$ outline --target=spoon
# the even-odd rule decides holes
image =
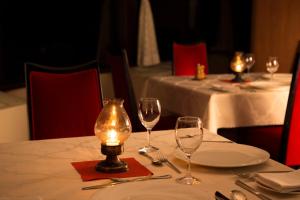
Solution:
[[[247,197],[246,196],[242,191],[238,190],[232,190],[231,193],[231,200],[247,200]]]
[[[146,152],[140,151],[139,150],[139,154],[140,154],[150,159],[153,165],[158,166],[162,166],[162,162],[158,159],[156,159],[152,157],[148,154]]]

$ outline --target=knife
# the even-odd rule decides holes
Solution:
[[[272,199],[266,196],[255,189],[251,187],[244,182],[240,180],[236,180],[235,184],[246,190],[247,190],[247,191],[252,193],[258,197],[263,200],[272,200]]]
[[[222,192],[216,191],[215,194],[215,199],[218,200],[230,200],[230,199],[221,193]]]
[[[148,176],[136,178],[130,180],[124,181],[115,181],[98,185],[83,187],[80,189],[85,190],[98,189],[113,186],[120,184],[131,182],[141,181],[154,180],[164,179],[168,179],[172,178],[172,176],[168,174],[164,175],[156,176]]]

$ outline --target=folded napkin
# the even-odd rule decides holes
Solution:
[[[281,173],[257,173],[256,178],[255,178],[257,182],[270,188],[274,190],[282,193],[286,193],[291,192],[300,191],[300,170],[294,170],[296,171]]]
[[[141,176],[145,176],[152,175],[153,173],[133,158],[122,158],[121,160],[125,161],[128,165],[128,171],[119,173],[108,173],[100,172],[96,171],[95,167],[96,165],[100,160],[87,161],[79,162],[73,162],[71,163],[72,165],[77,171],[80,175],[82,180],[85,181],[89,181],[98,179],[119,178],[134,177]]]

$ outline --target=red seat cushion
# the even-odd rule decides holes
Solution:
[[[195,75],[196,73],[196,68],[197,64],[200,64],[205,66],[205,72],[207,75],[208,71],[207,57],[206,44],[204,43],[194,44],[190,45],[186,45],[174,43],[173,46],[173,57],[174,75],[180,76],[181,75]]]
[[[101,103],[99,87],[99,82],[97,70],[93,69],[90,69],[86,71],[76,72],[69,74],[54,74],[42,72],[36,72],[34,71],[30,74],[31,90],[32,128],[32,139],[42,139],[66,137],[71,137],[87,135],[94,135],[94,124],[101,109]]]

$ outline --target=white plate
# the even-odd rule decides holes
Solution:
[[[188,185],[184,185],[176,183],[175,180],[168,181],[164,180],[153,180],[151,181],[139,182],[135,182],[122,184],[107,188],[98,190],[92,197],[91,200],[105,200],[109,199],[118,200],[154,200],[152,199],[159,200],[200,200],[198,199],[207,200],[211,199],[213,198],[208,196],[207,192],[201,190],[201,186],[197,185],[192,186]]]
[[[270,81],[253,81],[255,82],[251,82],[246,85],[256,89],[273,90],[288,90],[290,86],[288,82],[284,82]]]
[[[266,162],[269,159],[270,155],[269,153],[261,149],[252,146],[233,143],[202,143],[198,150],[192,155],[191,163],[204,166],[215,167],[221,167],[225,168],[230,167],[240,167],[256,165]],[[186,157],[178,148],[174,156],[180,159],[186,161]]]
[[[300,194],[300,191],[292,191],[288,192],[282,191],[278,191],[274,189],[263,184],[256,180],[256,182],[258,186],[259,187],[266,190],[278,193],[285,194]]]

